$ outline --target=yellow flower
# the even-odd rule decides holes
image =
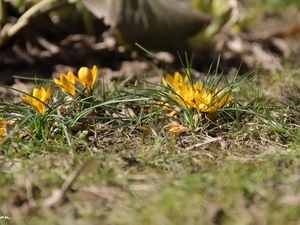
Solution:
[[[98,74],[98,68],[95,66],[93,66],[92,70],[91,70],[86,67],[81,67],[79,71],[78,72],[78,76],[79,80],[85,88],[87,85],[87,89],[90,94],[93,88],[97,78]]]
[[[61,74],[60,76],[60,80],[59,80],[55,78],[53,79],[56,84],[63,90],[69,93],[73,96],[75,97],[76,93],[75,86],[75,81],[79,79],[74,75],[72,71],[69,71],[67,75],[65,74]]]
[[[192,109],[192,108],[196,109],[198,113],[205,112],[210,113],[214,112],[223,107],[227,104],[232,100],[232,95],[226,94],[220,98],[219,92],[217,88],[213,90],[213,89],[206,90],[206,89],[203,83],[199,83],[197,82],[192,85],[188,82],[189,80],[187,75],[184,79],[180,73],[176,72],[173,77],[168,74],[165,81],[163,77],[162,81],[165,86],[170,88],[177,94],[175,95],[171,93],[171,96],[176,102],[185,107],[188,107],[188,109]]]
[[[172,87],[175,91],[176,90],[184,88],[182,86],[188,83],[188,78],[186,75],[184,79],[183,79],[182,75],[178,72],[175,72],[174,76],[172,76],[169,74],[167,74],[167,78],[166,76],[167,81],[163,78],[162,77],[162,81],[165,86],[170,86],[171,84],[171,89]]]
[[[49,86],[47,90],[47,92],[42,86],[40,89],[36,88],[34,88],[33,93],[31,96],[29,93],[25,96],[20,96],[23,102],[34,107],[42,116],[44,116],[46,112],[46,105],[48,102],[52,93],[52,88]]]
[[[9,134],[10,130],[11,130],[15,127],[16,123],[15,121],[9,120],[8,121],[4,120],[1,116],[0,119],[0,140],[2,140]]]
[[[193,101],[194,97],[193,95],[194,95],[193,87],[188,83],[188,78],[189,77],[185,76],[184,80],[181,74],[177,72],[175,72],[174,77],[168,74],[166,78],[167,79],[166,81],[163,77],[162,80],[163,84],[167,87],[171,88],[176,94],[171,94],[171,96],[176,102],[185,107],[191,108],[191,107],[190,103]]]
[[[207,91],[202,83],[200,86],[197,82],[194,86],[195,93],[194,108],[195,108],[200,112],[206,112],[211,113],[209,112],[214,112],[228,104],[232,99],[232,95],[226,93],[223,97],[219,97],[219,92],[217,88],[214,91],[211,89]]]

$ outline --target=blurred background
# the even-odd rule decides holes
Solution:
[[[100,77],[111,80],[129,77],[133,79],[144,77],[152,81],[159,82],[161,77],[170,67],[174,69],[182,67],[178,55],[183,56],[187,53],[195,70],[195,74],[207,71],[213,61],[220,57],[221,61],[219,70],[229,74],[238,72],[244,73],[259,66],[267,74],[271,74],[283,69],[283,63],[288,62],[293,66],[299,66],[299,32],[300,16],[299,12],[300,2],[296,0],[268,0],[262,1],[236,0],[87,0],[0,0],[0,83],[8,85],[17,85],[24,81],[19,77],[33,77],[46,78],[57,77],[62,73],[67,73],[69,69],[76,71],[82,66],[88,66],[99,65]],[[154,54],[164,62],[154,59],[145,53],[136,43]]]

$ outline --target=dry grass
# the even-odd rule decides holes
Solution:
[[[299,224],[299,159],[299,109],[299,90],[290,88],[289,84],[293,78],[294,84],[298,82],[295,77],[285,78],[290,82],[284,83],[278,74],[278,80],[273,83],[274,90],[270,92],[270,85],[261,78],[254,90],[252,85],[247,85],[236,93],[237,98],[244,102],[249,102],[254,95],[255,102],[241,109],[235,121],[223,121],[193,135],[189,133],[178,136],[170,136],[164,127],[168,119],[149,120],[146,125],[155,129],[155,133],[141,129],[133,122],[120,121],[115,125],[102,125],[94,130],[94,134],[73,144],[73,155],[68,153],[65,140],[58,137],[45,143],[35,139],[21,142],[14,138],[2,144],[1,171],[0,183],[2,187],[0,198],[2,215],[9,216],[11,220],[1,220],[3,224],[41,224],[125,224]],[[285,104],[274,99],[274,93],[279,96],[283,89],[277,89],[277,85],[284,87],[287,98],[283,96],[281,100],[285,100]],[[61,196],[51,196],[58,191],[62,191]],[[259,90],[266,90],[264,95]]]

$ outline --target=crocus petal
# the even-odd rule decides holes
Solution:
[[[25,96],[20,96],[22,100],[25,104],[31,105],[33,107],[43,116],[45,115],[46,111],[46,105],[49,100],[52,93],[52,90],[50,86],[49,86],[47,90],[47,92],[42,86],[40,89],[36,88],[34,88],[32,96],[29,95],[29,94]]]
[[[48,103],[48,102],[50,99],[52,93],[52,89],[51,86],[48,86],[47,92],[46,93],[45,98],[43,102]]]
[[[42,87],[40,91],[38,88],[34,88],[33,93],[32,95],[37,98],[41,100],[42,96],[42,93],[41,93],[43,89],[45,91],[43,87]]]
[[[168,85],[167,81],[163,78],[162,77],[162,82],[165,87],[168,87]]]
[[[46,106],[39,102],[38,103],[34,103],[36,104],[32,106],[43,116],[45,115],[46,110]]]
[[[90,86],[90,85],[92,82],[92,74],[90,70],[86,67],[81,67],[79,71],[78,72],[78,77],[83,86]]]
[[[86,67],[81,67],[79,71],[78,72],[78,76],[79,80],[84,87],[88,86],[87,87],[88,92],[90,93],[97,79],[98,73],[98,68],[95,66],[93,66],[92,71]]]
[[[30,95],[29,91],[25,96],[20,95],[21,98],[24,103],[30,105],[31,104],[31,100],[32,98],[28,95]]]
[[[59,80],[55,78],[53,79],[56,84],[64,91],[70,94],[75,97],[76,93],[75,86],[75,80],[78,80],[75,75],[74,75],[72,71],[69,71],[68,75],[64,74],[61,74],[60,76],[60,80]]]
[[[183,83],[183,80],[182,76],[179,72],[175,72],[174,77],[174,82],[181,84]]]
[[[93,88],[96,82],[98,75],[98,70],[97,66],[94,65],[92,69],[93,80],[91,88]]]

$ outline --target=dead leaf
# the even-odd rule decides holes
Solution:
[[[194,10],[185,2],[170,0],[160,1],[162,0],[120,0],[116,1],[106,0],[82,0],[83,4],[98,18],[103,19],[104,23],[118,29],[127,43],[133,45],[137,43],[147,48],[151,46],[160,47],[169,46],[176,42],[179,43],[181,41],[198,32],[211,21],[210,16],[197,12]]]
[[[165,128],[171,128],[168,130],[170,134],[175,135],[176,135],[176,136],[181,134],[181,133],[189,131],[189,128],[183,125],[182,125],[175,121],[172,121],[172,122],[165,126]]]

